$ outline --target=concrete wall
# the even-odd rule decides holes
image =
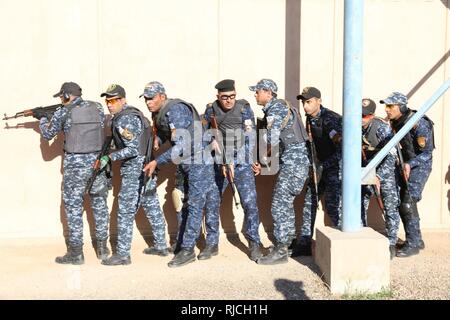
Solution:
[[[316,86],[322,90],[324,105],[341,113],[342,84],[343,1],[319,0],[164,0],[131,0],[126,2],[117,0],[0,0],[2,40],[0,54],[2,101],[2,113],[12,114],[23,109],[59,102],[51,96],[58,91],[62,82],[74,81],[82,85],[84,98],[100,101],[99,95],[111,83],[118,83],[126,88],[129,103],[140,108],[149,115],[139,95],[148,81],[159,80],[165,85],[170,97],[180,97],[194,103],[200,110],[215,97],[214,83],[225,78],[235,78],[239,96],[250,101],[257,116],[263,115],[248,87],[263,77],[272,78],[278,83],[280,96],[292,99],[304,86]],[[396,89],[410,95],[411,106],[419,107],[450,74],[449,1],[405,0],[401,1],[365,0],[364,67],[364,95],[377,101]],[[0,145],[2,151],[0,181],[1,212],[0,237],[33,236],[56,236],[62,233],[63,214],[61,196],[62,136],[49,143],[39,138],[37,122],[29,118],[7,121],[10,126],[21,124],[18,128],[1,128]],[[449,133],[449,110],[444,108],[450,97],[448,92],[428,114],[435,122],[436,146],[433,171],[419,206],[424,228],[450,228],[450,194],[448,182],[450,178]],[[270,200],[273,177],[258,178],[259,202],[264,230],[271,231]],[[175,227],[173,208],[166,193],[173,187],[171,166],[162,171],[159,192],[171,233]],[[228,232],[241,230],[242,212],[232,212],[231,204],[225,204],[222,213],[222,226]],[[140,233],[147,233],[148,225],[140,211],[137,222]],[[382,221],[374,208],[370,216],[373,226],[380,228]],[[118,178],[109,200],[113,212],[118,207],[112,196],[117,194]],[[379,107],[378,114],[384,116],[383,109]],[[228,192],[225,199],[232,200]]]

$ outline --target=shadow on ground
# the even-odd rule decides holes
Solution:
[[[274,284],[276,289],[283,294],[285,300],[310,300],[310,299],[306,294],[304,288],[303,282],[301,281],[293,281],[285,279],[275,279]]]

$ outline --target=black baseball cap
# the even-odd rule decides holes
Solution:
[[[297,100],[308,100],[314,97],[317,98],[321,98],[321,93],[317,88],[313,87],[305,87],[302,92],[301,94],[297,95]]]
[[[56,97],[61,96],[65,94],[67,94],[75,96],[80,96],[82,95],[82,91],[81,87],[77,84],[73,82],[65,82],[61,87],[60,91],[54,94],[53,97]]]
[[[363,100],[362,98],[362,115],[370,115],[375,113],[376,107],[376,103],[372,100],[368,98],[364,98]]]
[[[126,93],[124,88],[121,86],[117,84],[111,84],[104,93],[101,94],[101,97],[107,96],[108,98],[115,97],[120,97],[124,98],[126,97]]]

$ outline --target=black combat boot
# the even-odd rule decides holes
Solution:
[[[110,252],[109,248],[107,246],[107,241],[106,239],[104,240],[98,240],[96,244],[96,254],[98,259],[100,260],[104,260],[109,256]]]
[[[397,250],[396,256],[399,257],[407,257],[418,254],[420,250],[418,246],[412,246],[409,242],[405,242],[401,249]]]
[[[218,254],[218,245],[212,245],[214,246],[208,245],[206,245],[206,247],[200,253],[197,258],[199,259],[197,260],[204,260],[209,259],[213,256],[219,255]]]
[[[307,238],[302,238],[294,247],[291,254],[291,257],[306,256],[311,256],[312,254],[312,248],[311,239]]]
[[[158,249],[153,246],[150,247],[146,248],[145,248],[143,252],[144,254],[153,255],[164,256],[168,256],[169,254],[169,250],[166,248],[162,249]]]
[[[258,259],[257,262],[258,264],[269,265],[285,263],[289,262],[288,261],[288,250],[287,245],[279,244],[272,248],[272,249],[269,254]]]
[[[253,261],[257,261],[262,255],[262,253],[260,247],[260,243],[258,242],[253,241],[249,241],[249,245],[250,259]]]
[[[390,259],[392,260],[396,255],[396,246],[394,245],[390,245],[389,247],[390,255]]]
[[[419,249],[421,250],[425,249],[425,244],[423,240],[421,240],[423,239],[419,240]]]
[[[84,256],[82,248],[82,245],[78,246],[67,245],[67,252],[64,256],[60,256],[55,258],[55,262],[61,264],[68,264],[79,265],[84,264]]]
[[[129,255],[125,256],[124,256],[117,254],[113,254],[112,256],[106,259],[101,261],[101,264],[110,266],[123,265],[127,265],[131,264],[131,259]]]
[[[172,268],[174,267],[178,267],[183,266],[196,260],[194,249],[188,249],[182,248],[174,257],[168,264],[168,266]]]

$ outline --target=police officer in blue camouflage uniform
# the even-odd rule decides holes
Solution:
[[[260,239],[258,231],[259,225],[259,213],[257,205],[255,178],[252,168],[252,151],[255,145],[255,125],[254,114],[247,100],[236,100],[235,81],[230,79],[226,79],[217,83],[215,87],[218,91],[217,100],[207,105],[204,117],[208,129],[215,130],[211,122],[213,118],[218,130],[215,134],[220,135],[213,142],[217,164],[215,166],[216,183],[222,196],[229,183],[226,177],[227,173],[224,164],[224,154],[229,167],[244,210],[245,220],[245,233],[249,243],[250,259],[255,261],[261,256],[260,245]],[[210,209],[206,207],[207,235],[213,239],[214,243],[218,243],[219,233],[219,216],[213,214],[214,220],[208,218]],[[212,249],[208,245],[199,256],[199,260],[204,255],[209,256]],[[233,159],[228,159],[228,155]]]
[[[277,154],[273,147],[279,147],[280,166],[273,193],[271,211],[274,224],[274,234],[276,241],[275,245],[269,253],[257,260],[258,264],[269,265],[288,262],[288,246],[292,240],[291,236],[295,234],[295,213],[293,204],[295,197],[301,193],[308,175],[310,163],[306,143],[307,135],[298,110],[285,101],[277,98],[277,84],[271,79],[262,79],[254,86],[249,87],[250,91],[254,91],[257,104],[263,106],[264,118],[267,130],[266,139],[270,155]],[[261,164],[253,164],[254,173],[259,174],[261,170]]]
[[[432,168],[432,152],[434,148],[434,140],[433,123],[426,115],[419,120],[400,142],[401,150],[401,154],[404,161],[401,176],[400,205],[399,209],[400,217],[403,223],[406,235],[406,240],[404,244],[397,252],[396,257],[406,257],[417,254],[425,247],[422,237],[420,227],[420,219],[417,207],[417,203],[421,200],[423,190],[431,172]],[[408,120],[413,116],[416,111],[412,110],[407,107],[408,100],[406,96],[398,92],[393,92],[390,96],[379,102],[386,105],[385,110],[394,132],[398,132]]]
[[[155,80],[146,85],[143,94],[148,108],[152,115],[158,136],[162,143],[170,141],[173,146],[145,166],[144,171],[150,176],[156,168],[169,162],[177,163],[187,187],[187,215],[186,226],[182,238],[181,249],[168,264],[169,267],[179,267],[195,261],[196,257],[194,249],[200,233],[204,208],[206,203],[210,206],[216,206],[208,210],[219,212],[220,195],[214,181],[213,157],[204,150],[206,145],[203,140],[203,130],[199,114],[193,105],[180,99],[168,99],[163,85]]]
[[[321,174],[317,188],[314,185],[314,179],[310,179],[305,197],[303,213],[303,220],[301,228],[300,236],[293,248],[292,256],[311,255],[311,242],[319,199],[320,195],[324,194],[325,206],[326,212],[330,218],[332,223],[335,227],[339,225],[342,207],[341,194],[341,165],[342,153],[341,149],[342,129],[342,117],[335,112],[321,105],[321,93],[316,87],[306,87],[296,99],[301,100],[306,114],[306,128],[312,142],[309,147],[315,147],[310,154],[314,152],[319,163],[318,167]]]
[[[397,238],[400,220],[398,209],[399,204],[398,185],[396,177],[396,155],[394,147],[391,151],[376,168],[377,185],[362,185],[362,208],[361,217],[363,226],[367,227],[367,212],[371,195],[381,192],[380,196],[382,201],[380,206],[384,214],[387,234],[389,241],[390,258],[392,259],[396,253],[396,248]],[[376,105],[373,100],[367,98],[362,100],[362,153],[363,167],[367,165],[375,156],[389,141],[393,137],[393,133],[388,122],[380,118],[374,116]]]
[[[65,139],[64,143],[63,178],[63,198],[68,228],[67,253],[55,259],[55,263],[80,265],[84,263],[83,244],[83,220],[82,216],[83,206],[83,196],[88,180],[93,173],[93,166],[100,151],[101,151],[104,138],[104,122],[105,118],[102,105],[98,103],[81,99],[82,89],[75,82],[67,82],[62,85],[60,91],[53,96],[59,97],[63,106],[55,112],[49,121],[44,114],[35,114],[36,118],[40,119],[40,128],[43,139],[50,140],[60,132],[64,132]],[[96,251],[99,260],[107,257],[109,253],[107,246],[109,214],[107,205],[108,185],[106,174],[103,170],[97,177],[90,192],[91,204],[95,221]]]
[[[142,204],[153,228],[155,241],[155,247],[147,248],[145,253],[152,254],[167,255],[168,253],[165,241],[165,222],[159,204],[156,192],[156,181],[151,179],[145,188],[146,192],[142,197],[141,203],[141,194],[144,189],[142,172],[144,159],[150,145],[151,128],[149,122],[138,109],[127,104],[125,90],[120,85],[112,84],[101,96],[105,96],[107,106],[109,111],[113,116],[111,129],[116,151],[102,157],[101,162],[103,166],[112,161],[122,160],[121,167],[121,185],[118,202],[119,210],[117,217],[118,237],[116,253],[101,263],[109,266],[122,265],[127,265],[131,263],[130,254],[134,221],[139,205]]]

